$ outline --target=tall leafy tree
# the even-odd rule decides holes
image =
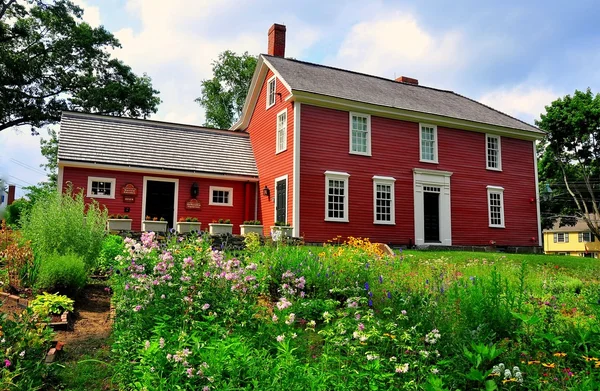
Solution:
[[[547,195],[547,204],[550,210],[566,218],[567,225],[574,224],[573,218],[580,218],[584,220],[593,234],[600,240],[600,95],[595,95],[588,89],[584,92],[576,90],[574,94],[557,99],[545,108],[545,112],[536,123],[539,127],[547,132],[543,145],[543,151],[540,161],[540,172],[543,185],[554,186],[554,192]],[[541,194],[544,196],[544,187]]]
[[[194,100],[206,109],[206,120],[204,126],[225,129],[231,127],[241,116],[244,104],[256,66],[257,58],[246,53],[238,55],[228,50],[219,55],[218,60],[213,62],[213,78],[201,81],[201,96]]]
[[[61,111],[67,110],[136,117],[145,117],[156,112],[160,101],[148,75],[138,76],[124,63],[111,57],[107,50],[120,46],[118,40],[109,32],[102,27],[94,28],[82,21],[82,10],[68,0],[0,0],[0,131],[18,125],[29,125],[34,129],[60,120]]]

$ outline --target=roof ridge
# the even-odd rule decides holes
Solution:
[[[454,93],[453,91],[449,90],[416,84],[402,82],[380,76],[370,74],[351,70],[336,67],[327,65],[319,64],[301,60],[296,59],[279,57],[266,54],[260,54],[263,56],[269,58],[276,58],[285,60],[319,67],[324,68],[341,71],[354,74],[382,80],[393,83],[403,84],[411,87],[427,89],[443,92],[450,93]]]
[[[452,91],[452,93],[456,95],[471,101],[475,103],[485,107],[500,114],[508,117],[528,126],[534,127],[535,128],[539,131],[545,133],[547,133],[546,132],[534,125],[532,125],[520,119],[508,114],[501,111],[490,106],[461,94]]]
[[[171,122],[148,119],[136,118],[90,113],[85,113],[74,111],[63,111],[61,117],[65,116],[70,117],[87,118],[91,120],[115,122],[120,123],[139,123],[145,126],[150,126],[158,128],[170,129],[193,132],[203,132],[236,136],[249,137],[249,133],[245,131],[230,130],[226,129],[210,128],[202,126],[189,124],[183,124]]]

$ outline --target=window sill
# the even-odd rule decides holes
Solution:
[[[274,103],[270,105],[268,105],[266,106],[266,110],[267,110],[275,106],[275,103]]]
[[[506,227],[503,225],[489,225],[489,228],[500,228],[504,229]]]
[[[213,203],[209,202],[209,205],[212,206],[218,206],[229,207],[233,207],[233,204],[216,203]]]
[[[107,199],[115,199],[115,196],[97,195],[93,195],[89,194],[85,197],[90,198]]]
[[[486,167],[486,170],[491,171],[502,172],[502,169],[500,168],[494,168]]]
[[[276,151],[275,155],[277,155],[287,151],[287,148],[279,151]]]
[[[350,155],[354,155],[370,157],[373,155],[369,152],[370,153],[365,153],[350,151],[349,153]]]
[[[396,225],[395,222],[390,222],[378,221],[374,221],[373,224],[376,225],[394,226]]]
[[[343,223],[347,223],[350,221],[347,219],[331,219],[325,218],[324,221],[327,222],[334,222]]]
[[[438,164],[440,163],[436,160],[426,160],[420,159],[419,161],[423,163]]]

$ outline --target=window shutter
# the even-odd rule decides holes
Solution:
[[[554,243],[557,243],[558,239],[558,234],[556,233],[554,233]]]

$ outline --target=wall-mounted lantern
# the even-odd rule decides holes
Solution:
[[[191,187],[191,196],[192,198],[196,198],[198,196],[199,192],[199,186],[197,182],[194,182]]]
[[[266,185],[263,190],[263,195],[267,197],[270,197],[270,191],[268,187]]]

